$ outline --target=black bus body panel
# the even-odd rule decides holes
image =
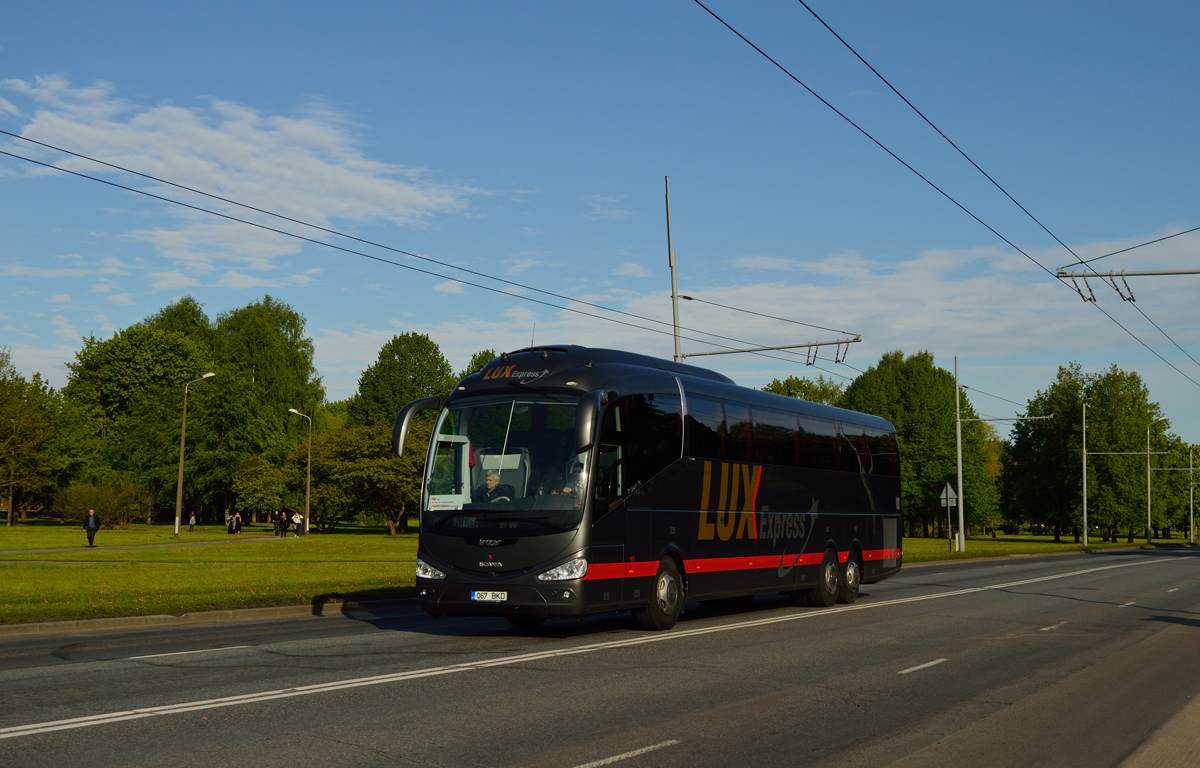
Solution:
[[[687,411],[678,458],[654,474],[631,483],[618,498],[609,498],[589,487],[579,528],[569,532],[524,532],[514,537],[490,530],[441,532],[427,529],[422,518],[418,557],[447,576],[443,579],[417,579],[421,607],[432,614],[569,617],[646,606],[659,561],[666,556],[678,560],[689,600],[808,589],[815,585],[825,547],[833,546],[842,562],[854,555],[863,563],[863,583],[877,582],[901,569],[898,457],[888,467],[871,466],[872,452],[851,445],[861,434],[895,433],[885,419],[739,387],[726,377],[700,368],[618,351],[566,346],[534,349],[502,356],[462,381],[449,398],[449,404],[475,396],[521,395],[523,389],[549,397],[599,391],[607,408],[627,396],[675,397]],[[837,427],[835,456],[826,468],[777,465],[748,449],[745,455],[708,456],[692,441],[704,432],[690,410],[706,399],[788,414]],[[550,582],[537,580],[539,574],[579,556],[588,559],[588,574],[582,579]],[[503,602],[480,601],[472,593],[505,593]],[[589,472],[595,483],[599,450],[592,450]]]

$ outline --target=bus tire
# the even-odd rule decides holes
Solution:
[[[529,631],[539,628],[544,622],[544,618],[535,616],[523,615],[510,615],[506,617],[511,626],[517,629]]]
[[[684,601],[683,587],[675,561],[668,557],[661,560],[652,586],[649,605],[633,611],[639,627],[647,630],[658,631],[668,630],[673,627],[682,612]]]
[[[838,592],[838,602],[846,604],[854,603],[858,595],[862,579],[863,568],[857,551],[851,550],[848,556],[846,565],[842,572]]]
[[[818,575],[817,586],[810,590],[808,596],[808,603],[815,607],[831,607],[836,603],[840,586],[840,571],[837,556],[833,549],[826,549],[823,556]]]

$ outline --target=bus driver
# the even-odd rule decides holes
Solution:
[[[515,489],[509,484],[500,484],[499,472],[493,468],[486,471],[484,486],[477,488],[474,495],[476,501],[486,501],[490,502],[502,500],[512,500],[515,496]]]

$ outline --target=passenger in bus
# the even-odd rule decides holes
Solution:
[[[474,501],[489,501],[511,500],[516,496],[514,488],[510,485],[500,483],[499,472],[493,468],[486,471],[484,484],[475,490]]]

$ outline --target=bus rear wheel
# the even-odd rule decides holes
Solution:
[[[684,600],[683,587],[675,561],[669,557],[661,559],[652,588],[650,603],[647,607],[634,610],[634,614],[639,626],[644,629],[656,631],[667,630],[674,626],[682,611]]]
[[[840,570],[837,556],[833,549],[826,549],[819,569],[817,586],[810,590],[808,596],[809,604],[816,607],[831,607],[836,603],[841,581],[839,572]]]
[[[848,556],[847,562],[843,572],[838,592],[838,602],[848,604],[854,603],[858,595],[861,583],[863,570],[859,555],[856,551],[851,551]]]

